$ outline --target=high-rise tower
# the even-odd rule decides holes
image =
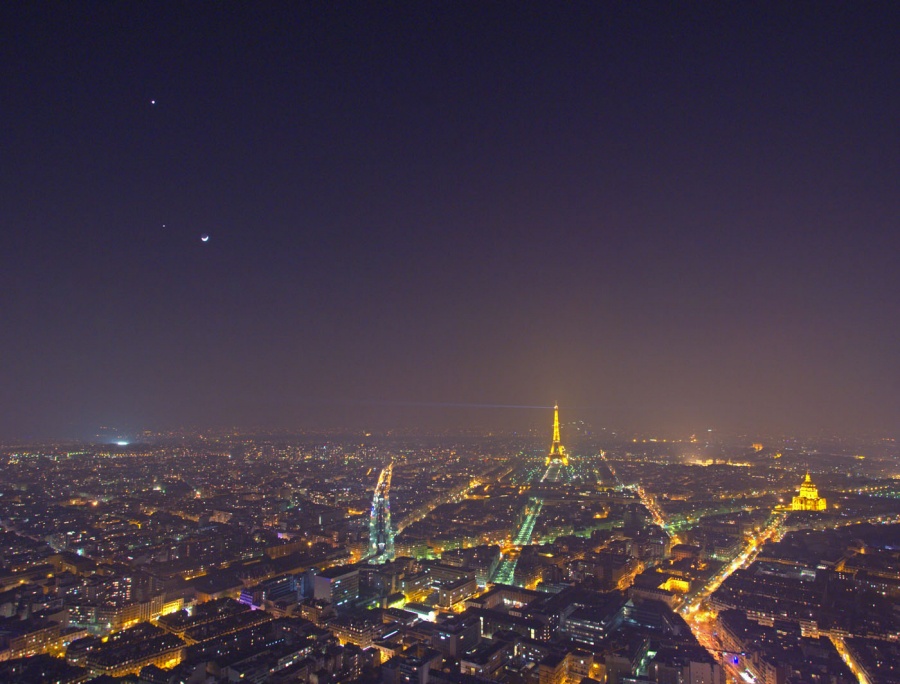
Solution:
[[[369,531],[369,562],[382,563],[394,558],[394,534],[391,524],[389,495],[393,463],[391,462],[380,473],[374,494],[370,516]]]
[[[568,458],[565,449],[561,444],[559,418],[559,409],[557,404],[554,409],[553,436],[550,451],[546,459],[546,465],[556,462],[564,465],[568,465]]]

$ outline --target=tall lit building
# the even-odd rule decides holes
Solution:
[[[560,434],[559,413],[558,404],[554,408],[553,436],[550,450],[546,460],[546,465],[553,463],[559,463],[563,465],[568,465],[568,457],[564,447],[561,444]]]
[[[801,485],[798,495],[792,498],[791,510],[800,511],[821,511],[826,509],[826,500],[819,497],[817,488],[812,482],[809,474],[807,471],[804,481]]]
[[[394,558],[394,534],[391,524],[389,495],[393,464],[392,462],[381,471],[375,490],[370,516],[369,529],[369,562],[382,563]]]
[[[313,594],[315,599],[329,602],[337,609],[341,610],[350,607],[359,597],[359,571],[357,567],[347,566],[335,566],[313,575]]]

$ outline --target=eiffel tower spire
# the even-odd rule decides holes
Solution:
[[[552,447],[551,451],[559,451],[560,443],[559,412],[558,404],[554,406],[554,417],[553,432]]]

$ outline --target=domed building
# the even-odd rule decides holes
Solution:
[[[798,495],[792,498],[791,510],[800,511],[822,511],[826,509],[826,500],[819,497],[817,488],[812,482],[809,474],[807,471],[804,481],[801,485]]]

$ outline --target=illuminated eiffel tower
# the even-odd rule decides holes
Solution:
[[[554,411],[553,436],[550,451],[546,459],[545,465],[549,465],[552,463],[557,463],[568,466],[568,457],[564,447],[561,444],[559,418],[559,408],[556,404]]]

